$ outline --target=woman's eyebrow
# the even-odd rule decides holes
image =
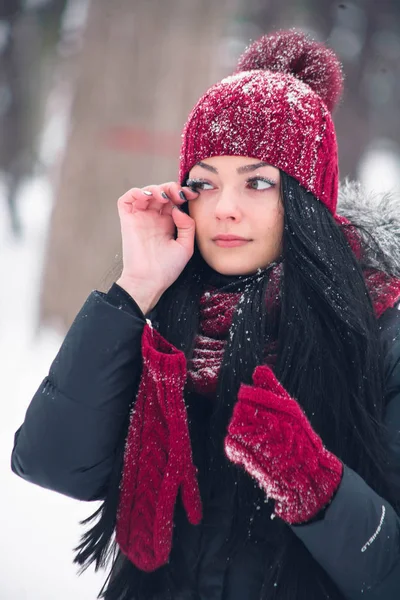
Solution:
[[[211,167],[213,166],[207,164],[200,161],[201,162],[196,163],[196,166],[200,166],[200,167],[212,172],[216,174],[218,173],[218,171],[215,167]]]
[[[257,163],[245,165],[237,168],[237,173],[241,174],[249,172],[254,171],[262,167],[269,166],[271,166],[267,163],[262,161]]]
[[[240,174],[254,171],[261,167],[270,166],[269,163],[267,163],[263,161],[257,163],[245,165],[237,168],[237,173]],[[200,162],[196,163],[196,165],[201,167],[216,174],[218,174],[218,170],[214,167],[210,165],[200,161]]]

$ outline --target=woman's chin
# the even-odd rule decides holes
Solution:
[[[250,275],[255,273],[261,268],[263,268],[268,265],[261,265],[238,260],[233,258],[226,260],[209,260],[205,259],[208,265],[215,271],[222,275],[231,276],[237,276]]]

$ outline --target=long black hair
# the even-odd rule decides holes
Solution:
[[[264,361],[266,343],[276,342],[275,374],[286,389],[301,405],[326,447],[360,475],[377,492],[399,509],[400,495],[388,479],[388,453],[385,442],[383,419],[385,406],[383,357],[377,321],[364,278],[362,260],[356,258],[346,235],[345,226],[338,226],[328,209],[294,179],[281,171],[282,200],[284,207],[284,227],[278,300],[275,285],[271,285],[271,269],[266,269],[246,283],[239,310],[235,312],[220,371],[217,397],[209,441],[223,453],[223,441],[238,389],[242,382],[250,382],[253,369]],[[269,519],[272,507],[268,506],[256,522],[276,544],[276,551],[269,558],[261,597],[270,600],[296,600],[299,588],[309,600],[322,598],[343,599],[340,592],[288,526],[278,519]],[[197,250],[179,278],[162,297],[157,308],[158,330],[190,359],[199,325],[199,303],[202,292],[209,282],[210,271]],[[230,465],[225,468],[237,479],[236,530],[232,531],[231,548],[233,553],[250,533],[249,523],[254,521],[255,507],[262,498],[262,492],[241,469]],[[93,543],[90,533],[80,548],[80,565],[104,557],[104,538]],[[115,600],[120,597],[106,592],[104,598]]]

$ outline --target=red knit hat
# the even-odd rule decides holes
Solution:
[[[190,170],[197,162],[213,156],[228,155],[253,157],[266,162],[294,177],[300,184],[318,198],[335,214],[338,194],[338,168],[337,143],[331,112],[340,98],[343,87],[342,67],[333,51],[296,30],[289,30],[262,37],[248,48],[240,58],[236,72],[210,88],[194,107],[184,128],[180,160],[180,180],[183,184]]]

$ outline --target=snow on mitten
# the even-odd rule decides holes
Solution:
[[[241,385],[225,442],[225,451],[229,459],[235,463],[244,467],[249,474],[256,479],[269,497],[275,499],[275,514],[290,524],[298,524],[307,522],[319,513],[331,500],[341,481],[343,470],[342,462],[324,447],[320,437],[316,434],[304,413],[298,404],[286,391],[279,382],[270,368],[266,366],[260,366],[255,369],[253,376],[253,385]]]
[[[183,392],[186,378],[186,357],[170,344],[156,331],[146,324],[142,338],[143,372],[129,427],[125,451],[119,508],[117,518],[116,538],[122,552],[140,569],[150,572],[168,562],[172,542],[174,509],[178,493],[181,487],[184,506],[190,522],[196,525],[201,519],[201,502],[196,475],[197,471],[193,463]]]

